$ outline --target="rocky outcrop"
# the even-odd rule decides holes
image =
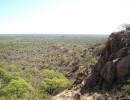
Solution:
[[[126,79],[126,76],[130,75],[130,32],[129,30],[125,30],[125,31],[116,32],[111,34],[108,38],[108,40],[104,49],[103,49],[99,59],[97,63],[94,65],[91,64],[90,67],[93,70],[89,71],[86,68],[86,70],[78,74],[77,73],[76,81],[70,86],[68,90],[66,90],[62,93],[61,93],[56,96],[55,96],[53,100],[62,100],[66,99],[71,100],[97,100],[99,99],[104,100],[109,99],[113,100],[117,100],[120,98],[122,98],[126,100],[130,99],[130,95],[123,92],[122,91],[120,87],[123,85],[121,84],[123,83],[119,84],[121,79],[121,83],[122,81],[122,79]],[[111,86],[113,87],[110,92],[102,93],[98,92],[101,90],[108,87],[112,87]],[[91,89],[93,90],[97,90],[93,93],[95,94],[91,94]],[[85,93],[83,96],[82,93]]]
[[[122,78],[127,75],[129,74],[130,70],[130,55],[129,55],[125,57],[120,61],[119,62],[117,65],[117,76],[118,78]]]
[[[111,34],[108,38],[108,41],[106,42],[106,46],[103,50],[101,55],[97,63],[92,68],[91,74],[86,76],[82,72],[82,76],[83,74],[85,78],[82,78],[86,80],[82,80],[77,76],[78,77],[76,81],[80,83],[81,85],[83,82],[83,88],[87,88],[93,86],[94,86],[100,83],[106,83],[110,84],[118,80],[119,79],[126,77],[130,72],[130,31],[128,30],[124,30],[126,31],[115,32]],[[79,76],[81,75],[79,74],[78,74]]]

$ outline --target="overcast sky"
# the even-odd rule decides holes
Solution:
[[[113,31],[116,31],[117,27],[122,24],[126,23],[130,23],[130,0],[0,0],[0,33],[43,33],[70,34],[109,34]]]

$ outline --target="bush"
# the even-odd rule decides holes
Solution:
[[[1,78],[4,82],[8,83],[11,79],[11,76],[10,75],[5,69],[1,68],[0,69],[0,80]]]
[[[58,89],[65,88],[67,86],[68,80],[64,77],[62,73],[57,72],[53,70],[44,70],[42,74],[43,74],[43,79],[40,85],[40,93],[47,93],[52,95],[54,91],[56,91]]]
[[[130,93],[130,85],[124,85],[123,87],[124,91],[128,93],[129,95]]]
[[[14,99],[17,100],[17,98],[22,98],[27,97],[24,95],[28,94],[28,92],[32,90],[32,86],[25,81],[26,80],[21,79],[20,74],[17,72],[10,73],[9,71],[5,70],[5,69],[4,67],[0,67],[0,97],[5,98],[3,99],[14,100]]]
[[[92,61],[90,60],[94,57],[93,56],[89,54],[88,56],[87,54],[87,61]]]
[[[42,76],[43,80],[45,78],[53,79],[55,77],[61,79],[65,79],[64,75],[61,73],[60,73],[57,71],[45,69],[45,70],[42,71]]]
[[[56,89],[63,88],[67,85],[66,80],[64,79],[52,78],[54,79],[45,78],[41,83],[40,88],[41,86],[42,91],[46,92],[50,94],[54,94],[53,93]]]
[[[11,74],[11,79],[16,80],[20,79],[21,78],[19,73],[17,72],[15,72]]]
[[[5,95],[7,97],[11,97],[22,98],[26,97],[24,96],[33,89],[31,85],[26,82],[25,80],[21,79],[17,80],[11,80],[11,82],[9,82],[8,86],[2,89],[2,91]]]
[[[94,51],[96,54],[96,55],[100,56],[102,52],[102,51],[105,47],[105,45],[101,45],[97,47],[94,49]]]
[[[9,64],[7,68],[7,71],[14,72],[18,71],[17,65],[16,67],[14,64]]]

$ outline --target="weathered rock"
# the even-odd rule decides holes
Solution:
[[[95,85],[102,82],[103,83],[103,82],[107,83],[111,83],[115,81],[119,78],[122,78],[126,76],[130,73],[130,31],[125,30],[125,31],[116,32],[111,34],[108,38],[108,41],[106,42],[106,46],[102,52],[98,62],[97,63],[92,69],[91,74],[86,76],[82,73],[81,78],[80,77],[79,79],[80,75],[79,73],[78,76],[77,80],[80,80],[80,84],[84,83],[84,88],[87,88]],[[83,78],[87,81],[83,81],[82,79],[83,75],[85,77],[87,78]],[[101,82],[99,82],[100,80]]]
[[[111,55],[109,59],[110,60],[116,59],[117,58],[121,58],[127,55],[128,53],[128,49],[130,48],[126,47],[124,48],[123,48],[117,52],[112,54]]]
[[[113,53],[117,51],[118,49],[118,43],[119,39],[118,38],[118,34],[116,33],[112,33],[109,37],[108,39],[110,44],[110,52]]]
[[[117,65],[117,74],[118,78],[121,78],[129,74],[130,72],[130,55],[129,55],[125,57],[120,61],[119,62]]]
[[[99,75],[102,80],[108,82],[113,82],[117,78],[124,77],[130,73],[130,57],[128,55],[130,52],[130,46],[129,48],[130,40],[130,32],[125,31],[121,31],[121,32],[112,33],[109,37],[107,43],[106,42],[106,47],[103,51],[102,55],[98,62],[95,66],[97,70],[100,74],[101,75]]]
[[[111,83],[115,80],[117,76],[116,75],[116,66],[118,62],[120,59],[116,59],[112,61],[108,61],[103,67],[100,72],[100,74],[101,78],[110,83]]]

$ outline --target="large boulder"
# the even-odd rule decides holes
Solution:
[[[115,67],[112,61],[110,61],[106,63],[103,67],[100,72],[101,77],[108,82],[113,81],[115,74],[114,76],[115,72]]]
[[[110,61],[117,58],[121,58],[125,57],[128,53],[129,48],[127,47],[121,49],[115,53],[112,53],[109,59]]]
[[[110,44],[110,52],[113,53],[117,51],[118,49],[118,44],[119,46],[118,41],[119,43],[118,34],[117,33],[113,33],[109,36],[108,40]]]
[[[130,72],[130,55],[129,55],[125,57],[121,60],[119,62],[117,65],[117,74],[118,78],[121,78],[129,74]]]

